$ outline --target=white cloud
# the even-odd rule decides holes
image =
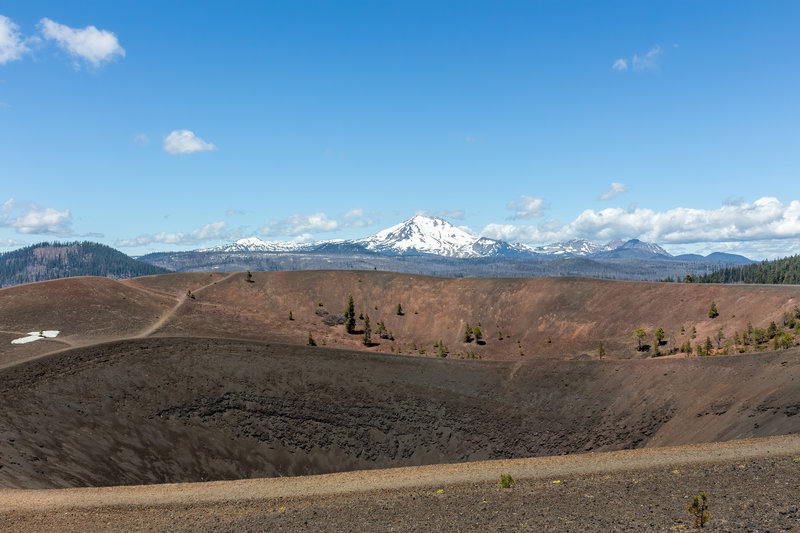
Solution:
[[[465,217],[465,210],[448,210],[446,209],[442,210],[432,211],[425,209],[418,209],[414,211],[414,215],[430,216],[434,216],[450,220],[463,220]]]
[[[150,141],[149,137],[144,133],[140,133],[133,136],[133,142],[138,145],[141,146],[145,146],[149,145]]]
[[[608,200],[612,199],[622,193],[627,191],[626,185],[624,183],[616,182],[612,182],[610,185],[610,189],[604,193],[598,198],[601,200]]]
[[[619,58],[613,63],[611,68],[614,70],[620,71],[624,71],[628,69],[628,62],[627,60],[623,58]]]
[[[198,137],[190,130],[174,130],[164,139],[164,149],[172,155],[191,153],[201,151],[215,150],[216,146]]]
[[[441,210],[436,212],[436,215],[446,219],[457,220],[463,220],[466,215],[464,210]]]
[[[658,61],[663,52],[661,45],[656,45],[643,55],[635,54],[630,61],[625,58],[619,58],[613,63],[611,68],[616,71],[621,72],[627,71],[630,67],[635,71],[639,71],[653,69],[658,69]]]
[[[299,235],[298,235],[291,239],[291,242],[299,244],[303,244],[315,242],[313,237],[311,233],[304,233]]]
[[[374,225],[374,212],[365,213],[362,208],[355,208],[337,216],[331,216],[322,212],[310,214],[297,213],[290,215],[282,220],[272,221],[262,228],[261,233],[264,237],[283,236],[292,236],[294,242],[310,242],[312,233],[325,233],[334,232],[344,228],[359,228]]]
[[[262,229],[261,233],[265,236],[286,235],[290,235],[294,236],[306,233],[319,232],[331,232],[340,229],[340,223],[335,219],[322,212],[308,215],[299,213],[290,215],[285,219],[271,222]]]
[[[519,199],[513,200],[507,204],[507,208],[516,211],[512,219],[524,219],[537,218],[542,216],[543,211],[547,206],[542,198],[534,196],[522,195]]]
[[[341,219],[343,227],[365,227],[374,224],[374,221],[372,217],[372,213],[365,214],[362,208],[355,208],[341,215]]]
[[[74,57],[82,59],[90,63],[95,67],[111,60],[116,56],[125,57],[125,51],[120,45],[115,34],[106,30],[99,30],[94,26],[88,26],[82,29],[73,28],[53,21],[47,18],[42,18],[39,25],[42,34],[46,39],[55,41],[58,46]]]
[[[659,45],[656,45],[647,52],[644,56],[634,55],[632,61],[633,70],[640,70],[657,68],[657,61],[663,50]]]
[[[228,240],[234,240],[239,237],[239,233],[229,231],[226,222],[211,222],[195,229],[188,233],[176,232],[162,232],[144,235],[134,238],[117,240],[116,246],[125,247],[132,247],[148,245],[154,243],[188,245],[192,245],[211,240],[223,239]]]
[[[31,234],[52,235],[65,237],[73,235],[71,227],[72,217],[69,209],[59,210],[48,207],[42,207],[34,203],[26,202],[17,202],[13,198],[8,200],[0,206],[1,213],[0,218],[0,226],[11,227],[19,234]]]
[[[25,244],[25,242],[12,239],[0,239],[0,247],[11,247],[20,246]]]
[[[29,47],[26,45],[26,41],[19,32],[19,26],[7,17],[0,15],[0,64],[4,64],[14,60],[18,60],[26,53],[30,51]]]
[[[797,239],[800,235],[800,200],[784,204],[774,197],[763,197],[751,204],[739,203],[710,210],[679,207],[661,212],[640,208],[625,209],[609,208],[598,211],[587,209],[570,223],[563,225],[554,220],[547,220],[537,225],[521,226],[506,224],[488,224],[480,234],[488,237],[538,244],[577,238],[605,241],[615,238],[629,239],[633,238],[665,244],[716,243]]]

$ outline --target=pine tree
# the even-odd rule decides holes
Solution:
[[[599,342],[598,351],[598,355],[601,360],[606,354],[604,347],[602,342]]]
[[[473,338],[472,335],[472,331],[473,331],[469,324],[466,324],[466,326],[464,334],[464,342],[467,343],[472,342]]]
[[[709,318],[713,319],[719,316],[716,305],[714,301],[712,301],[708,314]]]
[[[656,330],[655,334],[656,342],[657,346],[660,346],[665,336],[665,333],[662,327],[660,327]]]
[[[364,322],[363,335],[362,339],[365,346],[371,346],[371,331],[369,315],[364,313]]]
[[[720,328],[715,335],[715,341],[716,339],[718,349],[721,349],[722,345],[722,341],[724,340],[724,333],[722,328]]]
[[[344,314],[345,318],[344,324],[347,332],[352,333],[354,332],[356,323],[355,318],[354,302],[352,295],[349,295],[348,303]]]
[[[473,329],[473,334],[475,338],[476,342],[480,343],[482,339],[482,332],[478,324]]]
[[[311,333],[308,334],[307,346],[317,346],[317,344],[313,337]]]
[[[642,328],[637,328],[633,333],[632,337],[637,340],[638,345],[637,349],[642,352],[642,342],[644,338],[645,338],[647,334],[646,333]]]
[[[396,314],[399,316],[405,315],[404,314],[402,307],[400,303],[397,304]]]
[[[707,496],[704,492],[700,492],[699,495],[694,497],[691,504],[686,508],[695,518],[693,524],[695,528],[700,527],[702,529],[709,519],[709,515],[707,503]]]

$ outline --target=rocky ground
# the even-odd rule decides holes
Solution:
[[[535,459],[434,466],[320,476],[199,484],[44,491],[0,491],[0,524],[6,531],[198,531],[202,532],[331,531],[577,531],[663,532],[693,530],[692,518],[686,509],[692,497],[702,491],[707,494],[710,519],[704,531],[735,532],[800,531],[800,436],[723,443]],[[511,473],[517,481],[510,489],[498,487],[500,473]]]

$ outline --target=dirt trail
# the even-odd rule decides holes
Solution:
[[[322,475],[197,483],[41,490],[0,490],[0,511],[27,510],[73,509],[130,505],[138,506],[210,504],[224,502],[310,497],[325,497],[354,493],[398,489],[440,488],[463,483],[495,482],[501,473],[510,472],[516,480],[553,480],[609,474],[621,471],[686,468],[694,465],[800,455],[800,435],[783,436],[705,444],[523,459],[486,461],[339,473]]]
[[[135,338],[143,338],[151,335],[164,325],[169,319],[173,317],[178,310],[185,304],[187,297],[176,296],[176,305],[160,317],[157,321],[135,336]],[[220,281],[224,281],[232,277],[238,273],[236,272],[232,272],[220,280],[212,281],[192,292],[196,294],[213,285]],[[164,292],[144,286],[140,289],[154,294],[165,295]]]

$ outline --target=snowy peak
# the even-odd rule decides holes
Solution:
[[[583,257],[603,259],[667,259],[673,257],[657,244],[634,239],[626,241],[616,239],[605,245],[583,239],[576,239],[536,247],[476,236],[455,226],[444,219],[433,216],[418,215],[363,239],[351,240],[320,241],[314,244],[305,244],[290,242],[272,242],[253,237],[240,239],[235,242],[196,251],[203,252],[241,253],[255,252],[290,253],[294,252],[345,253],[355,254],[369,252],[391,255],[433,255],[452,258],[486,258],[491,257],[522,258]]]
[[[669,257],[672,256],[658,245],[653,243],[641,241],[638,239],[631,239],[615,249],[632,249],[639,250],[656,255],[661,255]]]
[[[632,258],[647,259],[658,258],[665,259],[673,257],[657,244],[648,242],[641,241],[638,239],[631,239],[617,246],[610,250],[598,254],[598,257],[607,258],[619,258],[634,259]]]
[[[356,241],[372,251],[402,255],[432,254],[448,257],[476,257],[481,255],[472,246],[480,239],[454,226],[445,220],[437,217],[417,215],[408,220],[379,232],[370,237]]]
[[[594,242],[582,239],[574,239],[567,241],[550,244],[534,248],[535,253],[547,255],[566,256],[588,256],[611,249],[607,246],[604,246]]]
[[[240,239],[234,242],[211,248],[196,250],[202,252],[291,252],[307,250],[311,249],[311,246],[307,244],[301,244],[281,241],[277,242],[265,241],[255,237],[249,237]]]

